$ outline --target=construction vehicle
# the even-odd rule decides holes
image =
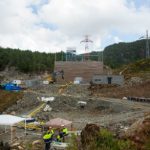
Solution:
[[[45,77],[44,79],[50,83],[48,84],[55,83],[57,82],[57,77],[60,76],[61,76],[61,77],[64,81],[64,71],[62,70],[60,71],[55,71],[51,74],[46,76]]]

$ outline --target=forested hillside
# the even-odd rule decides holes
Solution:
[[[54,63],[55,55],[51,53],[48,53],[32,52],[28,50],[24,51],[22,51],[18,49],[2,48],[1,46],[0,51],[0,71],[4,70],[7,66],[7,68],[14,67],[16,68],[16,70],[27,73],[30,72],[41,72],[46,70],[52,72],[54,67]],[[57,59],[59,60],[61,57],[61,53],[57,53]]]
[[[105,65],[107,65],[113,68],[117,68],[123,65],[131,63],[141,59],[145,58],[146,42],[145,40],[140,40],[133,42],[129,43],[125,43],[121,42],[122,43],[114,44],[109,46],[104,49],[104,61]]]

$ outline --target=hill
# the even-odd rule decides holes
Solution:
[[[138,41],[127,43],[122,42],[117,44],[115,44],[108,46],[104,49],[104,63],[112,68],[117,68],[122,66],[123,65],[135,62],[135,61],[145,58],[146,41],[144,40],[138,40]]]

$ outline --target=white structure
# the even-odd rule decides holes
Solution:
[[[41,101],[46,102],[53,102],[55,99],[55,97],[41,97]]]
[[[3,114],[1,115],[0,116],[0,125],[6,126],[10,126],[12,128],[12,126],[20,122],[25,120],[25,135],[26,133],[26,118],[19,117],[11,115]],[[11,131],[11,143],[12,141],[12,130]]]
[[[20,85],[22,83],[21,80],[13,80],[12,83],[18,85]]]
[[[74,80],[74,84],[80,84],[83,80],[83,78],[81,77],[76,77]]]
[[[76,47],[68,47],[66,51],[66,61],[75,61],[76,59]]]

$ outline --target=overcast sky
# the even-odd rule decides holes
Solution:
[[[19,48],[24,50],[29,49],[33,51],[37,50],[43,52],[48,52],[65,51],[67,47],[76,47],[78,52],[79,53],[84,52],[84,44],[79,42],[84,39],[84,35],[90,35],[90,39],[94,41],[94,43],[90,45],[90,51],[95,50],[101,50],[110,44],[117,43],[121,41],[126,42],[134,41],[146,33],[146,29],[150,29],[150,0],[0,0],[0,46],[4,47]]]

